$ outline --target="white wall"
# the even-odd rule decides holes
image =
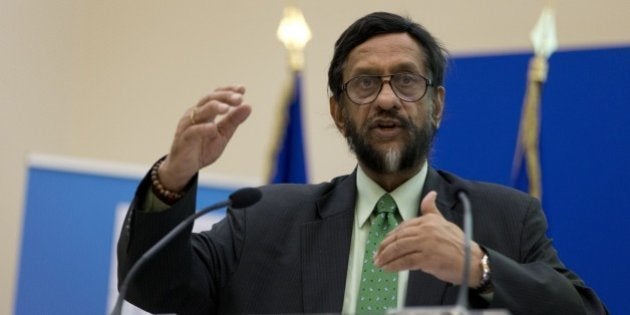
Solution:
[[[353,160],[329,119],[326,92],[326,73],[334,40],[355,19],[371,11],[384,10],[406,14],[425,25],[455,54],[528,50],[529,34],[545,1],[498,0],[456,1],[358,1],[281,1],[277,0],[227,1],[194,0],[184,1],[121,0],[99,1],[71,0],[43,1],[5,0],[0,3],[0,143],[3,154],[0,166],[0,188],[3,204],[0,229],[0,314],[12,313],[19,248],[27,153],[33,152],[148,165],[167,151],[176,122],[183,111],[215,86],[240,82],[248,87],[247,99],[254,107],[254,113],[237,134],[221,161],[206,171],[235,177],[262,178],[266,175],[269,149],[275,129],[275,113],[288,76],[284,49],[274,36],[285,3],[298,3],[315,35],[306,52],[305,90],[306,96],[305,112],[310,169],[313,181],[323,181],[353,168]],[[586,46],[630,44],[630,2],[623,0],[556,0],[558,33],[561,48]]]

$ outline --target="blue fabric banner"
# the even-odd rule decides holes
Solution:
[[[307,174],[304,145],[304,140],[302,124],[302,113],[301,109],[302,97],[301,87],[302,83],[302,74],[297,71],[294,74],[292,88],[288,96],[283,114],[283,128],[276,145],[270,180],[273,183],[307,183]]]

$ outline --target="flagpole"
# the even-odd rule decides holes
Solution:
[[[514,181],[523,167],[523,158],[525,161],[524,166],[526,170],[529,194],[539,199],[542,197],[542,176],[539,149],[541,92],[548,75],[548,58],[557,49],[557,40],[555,28],[555,16],[553,8],[553,1],[549,1],[543,10],[530,36],[535,54],[530,60],[528,71],[526,92],[524,99],[512,171],[512,177]]]

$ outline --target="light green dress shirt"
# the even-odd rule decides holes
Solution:
[[[359,166],[357,172],[357,196],[348,268],[342,314],[355,314],[361,274],[366,241],[370,230],[370,216],[378,199],[387,192],[365,174]],[[399,213],[403,221],[416,217],[420,208],[421,194],[426,178],[428,168],[426,162],[420,172],[390,193],[398,207]],[[409,271],[400,271],[398,277],[398,309],[404,308]]]

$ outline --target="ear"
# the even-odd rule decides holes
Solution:
[[[433,107],[432,120],[434,124],[436,129],[438,129],[440,125],[442,119],[444,106],[445,94],[445,88],[442,86],[438,86],[435,91],[433,99]]]
[[[329,97],[329,106],[330,114],[338,130],[340,131],[343,136],[345,136],[345,121],[343,116],[344,114],[342,105],[338,103],[334,96]]]

